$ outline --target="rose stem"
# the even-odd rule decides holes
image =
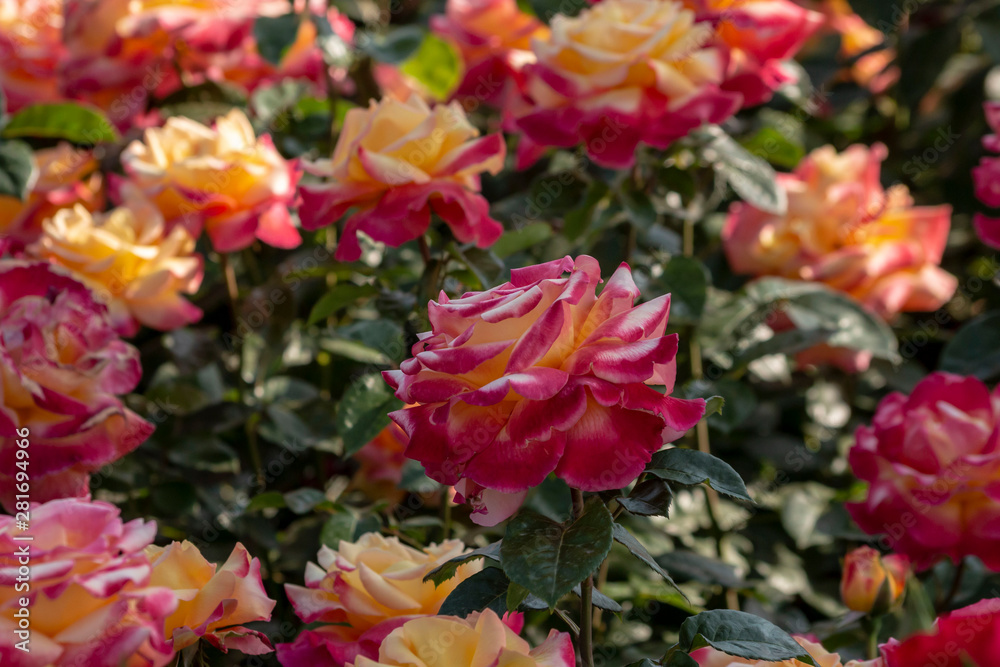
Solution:
[[[939,613],[944,611],[948,608],[960,589],[961,581],[965,572],[966,562],[964,558],[957,563],[954,574],[951,586],[946,595],[940,601],[937,606]]]
[[[579,645],[583,667],[594,667],[592,636],[593,618],[592,593],[593,587],[593,573],[581,584],[581,595],[580,630]],[[579,518],[583,515],[584,507],[583,492],[576,488],[572,489],[573,510],[574,520]]]

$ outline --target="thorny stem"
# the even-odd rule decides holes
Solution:
[[[580,625],[579,646],[583,667],[594,667],[593,646],[593,615],[592,594],[594,582],[592,573],[581,585],[581,596]],[[584,507],[583,492],[578,489],[572,489],[573,511],[574,520],[583,515]]]

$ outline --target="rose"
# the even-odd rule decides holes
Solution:
[[[728,54],[726,76],[721,89],[741,94],[745,108],[767,102],[778,87],[795,79],[783,68],[783,61],[792,58],[823,23],[824,17],[820,13],[808,10],[788,0],[684,0],[685,5],[694,10],[701,21],[709,21],[715,26],[716,43]]]
[[[621,489],[638,476],[653,453],[691,428],[704,416],[705,401],[672,398],[678,335],[664,336],[669,308],[669,295],[632,307],[639,294],[627,265],[622,264],[597,298],[594,291],[601,280],[599,263],[590,256],[567,258],[511,271],[511,282],[483,292],[468,293],[453,301],[444,295],[428,307],[432,331],[421,335],[411,358],[397,370],[382,373],[401,399],[414,405],[390,414],[410,437],[406,455],[423,463],[430,477],[443,484],[455,484],[463,479],[504,494],[523,494],[553,472],[573,487],[588,491]],[[498,512],[488,520],[493,524],[505,517]],[[665,394],[650,387],[664,384]],[[469,487],[457,489],[468,499]],[[480,513],[473,520],[485,521]]]
[[[606,0],[571,17],[557,14],[551,21],[551,37],[532,42],[537,62],[524,67],[527,99],[511,106],[511,128],[523,133],[519,143],[519,168],[532,163],[546,146],[571,147],[583,142],[592,160],[605,167],[626,168],[633,164],[635,148],[641,142],[661,149],[705,123],[720,123],[740,108],[741,95],[721,90],[725,67],[723,54],[710,44],[714,32],[710,24],[696,21],[695,13],[674,0]]]
[[[869,547],[860,547],[847,554],[844,564],[840,590],[843,602],[850,610],[869,614],[882,615],[898,602],[902,596],[909,571],[909,560],[904,556],[894,554],[883,557],[876,550]]]
[[[996,493],[996,480],[1000,472],[1000,390],[990,391],[979,379],[935,372],[919,382],[909,396],[894,391],[879,403],[871,425],[859,427],[847,460],[856,476],[870,485],[865,500],[846,505],[853,519],[869,534],[885,533],[886,544],[910,558],[918,570],[927,568],[944,555],[957,561],[968,555],[978,556],[991,570],[1000,570],[1000,539],[993,527],[1000,521],[1000,501]]]
[[[0,261],[0,484],[3,506],[12,512],[17,483],[26,481],[17,477],[18,441],[26,439],[30,448],[30,494],[33,501],[88,494],[89,474],[139,446],[151,433],[154,427],[125,407],[118,396],[134,389],[141,376],[138,351],[118,338],[112,328],[105,309],[82,284],[47,264],[5,260]],[[28,436],[17,434],[27,428]]]
[[[261,579],[260,562],[250,556],[242,544],[237,543],[225,564],[220,568],[206,560],[194,544],[186,541],[172,543],[166,547],[148,546],[145,551],[152,564],[150,586],[161,586],[172,590],[178,599],[177,609],[166,619],[164,636],[175,652],[195,643],[201,638],[225,653],[232,647],[246,654],[256,655],[273,651],[270,641],[262,634],[239,625],[248,622],[269,620],[276,602],[268,598]]]
[[[353,457],[360,465],[351,482],[351,488],[364,492],[371,500],[384,500],[394,505],[402,500],[407,491],[399,486],[403,477],[403,467],[406,460],[404,453],[408,439],[403,431],[395,423],[391,423],[380,431],[378,435],[358,450]]]
[[[7,111],[13,113],[30,104],[56,101],[61,98],[57,73],[65,52],[62,40],[62,0],[10,0],[0,5],[0,85],[3,90]]]
[[[993,208],[1000,207],[1000,157],[983,157],[977,167],[972,170],[975,185],[976,197],[985,204]],[[990,217],[978,212],[974,219],[974,224],[981,240],[990,247],[1000,249],[1000,218]],[[992,152],[1000,152],[1000,102],[985,102],[984,109],[987,121],[994,134],[985,135],[982,140],[983,147]]]
[[[956,278],[939,267],[948,236],[951,210],[949,206],[915,207],[906,187],[899,184],[885,191],[880,184],[880,165],[887,153],[884,145],[876,144],[870,148],[857,144],[838,154],[832,146],[821,147],[809,154],[791,174],[778,174],[778,183],[788,196],[788,213],[781,215],[767,213],[744,203],[733,203],[723,231],[724,248],[734,272],[755,275],[776,275],[794,279],[817,281],[851,295],[870,310],[887,320],[904,311],[924,311],[937,309],[951,297],[957,286]]]
[[[395,247],[420,236],[429,228],[432,210],[447,223],[458,240],[487,248],[502,234],[502,225],[489,217],[489,204],[479,193],[481,172],[499,173],[503,166],[506,146],[500,133],[476,139],[478,132],[469,122],[459,103],[429,107],[418,97],[412,95],[406,102],[390,97],[367,107],[348,110],[332,159],[314,164],[312,170],[333,180],[325,186],[303,186],[300,215],[304,229],[314,229],[334,223],[352,207],[357,210],[349,216],[335,253],[335,259],[351,261],[360,258],[361,250],[357,237],[358,231]]]
[[[455,45],[461,55],[465,68],[463,78],[453,96],[459,100],[470,99],[502,107],[507,86],[512,83],[518,91],[523,84],[521,69],[525,64],[534,60],[534,56],[530,50],[532,38],[545,39],[549,33],[548,28],[536,18],[521,11],[514,0],[448,0],[444,15],[431,16],[430,24],[432,30]]]
[[[867,24],[865,20],[854,12],[847,0],[826,0],[821,8],[827,15],[828,25],[841,36],[840,57],[846,61],[854,61],[850,68],[850,77],[859,85],[867,88],[874,93],[882,93],[897,81],[900,73],[899,68],[892,65],[896,57],[896,50],[889,48],[875,49],[886,44],[886,40],[884,32]]]
[[[763,661],[745,659],[732,656],[710,647],[705,647],[690,654],[700,667],[738,667],[744,665],[751,665],[755,667],[806,667],[806,663],[798,660],[789,660],[777,662]],[[883,661],[879,659],[864,662],[853,660],[843,665],[838,653],[829,653],[821,644],[803,636],[792,637],[806,650],[813,659],[817,667],[885,667]]]
[[[122,523],[118,509],[109,503],[77,499],[64,499],[31,505],[31,541],[16,541],[21,533],[13,516],[0,517],[0,661],[22,667],[121,667],[166,666],[174,655],[163,639],[163,622],[177,604],[173,593],[166,588],[148,587],[151,567],[142,549],[154,539],[157,524],[140,520]],[[18,612],[23,607],[22,598],[28,598],[30,637],[27,652],[17,648],[19,623]],[[25,579],[19,554],[27,544],[30,553],[30,587],[18,587],[18,576]]]
[[[195,241],[183,227],[177,226],[168,232],[160,212],[136,190],[126,186],[123,192],[123,205],[107,213],[93,214],[80,204],[59,211],[43,223],[43,234],[37,242],[27,248],[27,254],[65,267],[86,284],[108,305],[112,322],[121,335],[135,335],[141,324],[160,330],[171,330],[199,320],[203,312],[185,300],[180,294],[195,294],[201,282],[204,267],[201,256],[193,253]]]
[[[5,236],[21,244],[28,244],[37,240],[41,233],[42,222],[53,215],[60,209],[80,204],[91,212],[104,208],[105,200],[98,165],[91,151],[77,149],[62,141],[56,147],[37,151],[33,158],[35,176],[24,201],[12,196],[0,195],[0,237]]]
[[[341,541],[336,551],[323,545],[318,553],[318,565],[310,563],[305,572],[305,587],[288,584],[285,589],[297,615],[306,623],[320,622],[330,624],[302,632],[295,642],[277,645],[279,662],[287,667],[309,664],[342,664],[353,661],[360,655],[375,659],[382,638],[413,617],[437,614],[444,600],[461,582],[482,568],[478,561],[460,565],[455,576],[437,586],[431,581],[423,581],[424,576],[447,561],[468,551],[459,540],[451,540],[419,550],[403,545],[396,537],[385,538],[377,533],[366,533],[355,542]]]
[[[892,639],[880,648],[885,660],[885,667],[985,667],[996,664],[997,653],[1000,646],[1000,598],[990,598],[951,612],[939,617],[930,631],[918,633],[902,641]]]
[[[534,649],[512,629],[506,626],[495,612],[488,608],[480,613],[474,613],[464,619],[452,616],[432,616],[410,620],[392,632],[382,641],[377,659],[360,656],[353,662],[353,667],[409,667],[416,664],[434,667],[467,667],[471,665],[517,665],[521,667],[576,667],[575,654],[570,635],[552,629],[546,640]],[[415,656],[421,662],[413,662]]]
[[[169,225],[183,225],[196,237],[203,225],[217,252],[228,252],[248,247],[256,238],[267,244],[282,248],[299,246],[301,238],[291,219],[288,209],[296,201],[296,186],[299,176],[295,162],[286,161],[277,151],[268,135],[257,138],[246,115],[237,108],[219,118],[212,129],[186,117],[171,117],[163,127],[146,129],[143,140],[132,142],[122,154],[122,162],[129,181],[143,192],[160,210]]]
[[[950,206],[916,207],[905,186],[897,185],[886,191],[880,183],[880,164],[887,154],[884,145],[876,144],[870,148],[856,144],[839,154],[829,145],[811,152],[791,174],[778,174],[778,184],[788,196],[787,214],[775,215],[741,202],[732,204],[722,234],[725,253],[734,272],[759,276],[771,275],[821,283],[849,295],[879,317],[890,321],[902,312],[935,310],[948,301],[957,288],[957,279],[939,267],[948,236],[951,211]],[[798,355],[800,364],[833,363],[849,371],[866,369],[872,355],[819,345]],[[779,320],[777,326],[791,329],[791,323]]]

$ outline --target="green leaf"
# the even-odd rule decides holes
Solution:
[[[452,45],[432,33],[427,33],[416,51],[400,65],[400,70],[418,81],[439,100],[448,99],[461,80],[462,68],[460,57]]]
[[[506,273],[506,268],[502,261],[490,251],[473,246],[460,247],[453,242],[448,245],[449,254],[462,264],[466,266],[479,285],[474,287],[485,290],[499,283],[500,276]]]
[[[320,533],[320,540],[322,544],[334,549],[338,549],[341,540],[351,541],[353,539],[355,530],[357,523],[357,518],[352,514],[348,512],[342,512],[331,516],[324,524]]]
[[[179,445],[168,452],[168,458],[172,463],[183,467],[217,473],[238,473],[240,468],[239,455],[232,447],[216,437],[195,434],[184,438]]]
[[[692,134],[703,142],[708,157],[712,162],[717,174],[725,179],[742,199],[760,210],[783,216],[787,210],[787,196],[784,190],[778,186],[775,172],[768,163],[747,151],[720,128],[716,126],[710,126]]]
[[[283,508],[288,506],[282,493],[275,491],[269,491],[259,494],[251,499],[245,509],[246,512],[271,508]]]
[[[611,548],[614,523],[610,513],[599,498],[593,498],[586,505],[582,516],[570,523],[558,523],[531,511],[523,511],[509,521],[501,548],[503,569],[511,580],[525,587],[552,607],[577,584],[592,574],[604,560]]]
[[[600,591],[595,588],[591,589],[591,601],[594,606],[604,610],[619,614],[623,609],[620,604]],[[571,591],[579,597],[581,596],[581,585],[579,584]]]
[[[711,396],[706,399],[706,403],[705,418],[717,414],[722,414],[725,403],[725,399],[721,396]]]
[[[506,607],[507,611],[512,612],[517,611],[529,596],[530,592],[525,588],[516,583],[510,582],[507,592],[506,603]]]
[[[464,618],[471,613],[480,611],[489,608],[501,616],[508,611],[507,606],[507,597],[510,581],[501,569],[494,567],[488,567],[461,582],[443,602],[438,614],[456,616]]]
[[[588,186],[582,205],[571,210],[564,215],[563,233],[570,241],[574,241],[587,231],[593,219],[594,213],[598,205],[608,193],[608,186],[596,180]]]
[[[334,286],[315,303],[310,312],[307,324],[312,325],[329,317],[343,308],[353,304],[361,298],[373,296],[379,294],[379,287],[372,285],[356,285],[352,283],[341,283]]]
[[[543,222],[536,222],[517,229],[510,230],[504,233],[490,249],[498,258],[503,259],[514,254],[541,244],[551,238],[553,234],[551,226]]]
[[[322,503],[327,502],[327,498],[323,492],[314,488],[302,488],[283,494],[287,507],[297,514],[306,514]]]
[[[376,61],[389,64],[398,64],[404,61],[420,48],[426,32],[418,26],[410,25],[393,28],[384,35],[359,35],[357,41],[359,47]]]
[[[724,562],[706,557],[691,551],[669,551],[656,557],[657,562],[670,571],[674,576],[682,581],[694,580],[708,585],[720,585],[731,588],[743,588],[747,584],[737,576],[735,567]]]
[[[385,427],[391,422],[388,413],[402,407],[402,402],[394,396],[391,388],[377,372],[359,378],[345,392],[338,406],[336,417],[336,425],[344,443],[344,455],[349,456],[357,451],[376,436]]]
[[[651,478],[638,483],[628,495],[616,498],[617,502],[632,514],[644,516],[668,516],[672,498],[672,491],[669,485],[665,480],[658,478]]]
[[[645,471],[666,480],[688,485],[694,485],[705,483],[720,493],[739,499],[753,502],[749,496],[743,481],[733,468],[719,458],[700,451],[675,447],[655,453]]]
[[[614,523],[613,528],[613,539],[626,547],[630,553],[645,564],[674,588],[678,587],[672,578],[653,558],[643,546],[625,527],[618,523]]]
[[[697,259],[677,254],[664,265],[662,275],[655,279],[654,285],[662,293],[671,294],[670,314],[672,318],[695,322],[701,317],[705,307],[709,282],[707,268]]]
[[[667,665],[673,664],[669,658],[678,651],[688,653],[699,648],[710,646],[725,653],[746,659],[775,662],[796,659],[809,665],[816,665],[810,655],[787,633],[763,618],[743,612],[728,610],[710,610],[688,618],[681,625],[678,643],[668,653]]]
[[[664,663],[665,667],[699,667],[699,663],[685,653],[678,651],[677,652],[670,654],[666,662]]]
[[[301,17],[296,12],[283,15],[275,16],[260,16],[256,18],[253,29],[254,36],[260,55],[271,64],[278,65],[287,51],[296,41],[301,21]]]
[[[639,229],[647,230],[656,224],[658,215],[651,199],[645,192],[636,188],[634,183],[629,179],[624,184],[618,194],[618,198],[628,215],[629,220]]]
[[[15,138],[24,137],[62,139],[75,143],[93,145],[104,142],[116,142],[119,138],[118,133],[107,118],[99,110],[71,102],[59,103],[34,104],[23,109],[12,116],[2,131],[3,138]]]
[[[740,142],[747,151],[756,156],[780,167],[788,169],[794,169],[806,154],[803,146],[790,140],[779,130],[773,127],[762,127],[756,134]]]
[[[485,546],[471,551],[449,560],[428,573],[423,579],[423,581],[433,581],[436,586],[456,575],[458,567],[466,563],[479,558],[486,558],[500,563],[500,554],[502,541],[498,541]]]
[[[23,201],[33,169],[33,154],[29,146],[23,142],[17,141],[1,141],[0,146],[0,195],[11,196]]]
[[[973,375],[984,380],[990,380],[1000,376],[1000,312],[995,311],[978,317],[963,325],[954,337],[943,349],[940,364],[942,370],[962,375]]]

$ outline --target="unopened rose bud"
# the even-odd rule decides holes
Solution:
[[[860,547],[850,552],[845,559],[841,585],[841,596],[844,603],[851,610],[874,615],[883,613],[893,606],[901,598],[910,566],[909,560],[904,556],[895,554],[883,557],[876,550],[869,547]]]

